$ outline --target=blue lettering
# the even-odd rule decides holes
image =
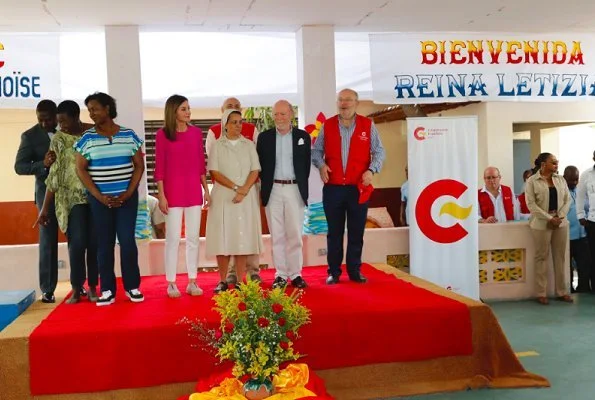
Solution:
[[[29,87],[30,78],[26,76],[21,78],[21,89],[20,96],[23,97],[28,98],[30,95],[30,85]]]
[[[516,95],[519,96],[531,96],[532,90],[530,86],[531,79],[533,74],[531,73],[517,73],[518,80],[517,85],[517,91]],[[528,90],[523,90],[526,89]]]
[[[561,79],[567,83],[562,93],[562,96],[569,97],[578,95],[576,90],[571,91],[572,85],[573,87],[575,80],[576,82],[576,74],[564,74]]]
[[[5,77],[2,84],[2,90],[3,92],[5,97],[12,97],[13,95],[14,89],[14,85],[13,78],[11,77]]]
[[[498,73],[497,75],[499,83],[499,91],[498,96],[515,96],[514,89],[513,89],[509,91],[506,91],[504,85],[505,81],[504,83],[505,74],[501,73]]]
[[[434,93],[433,91],[427,92],[424,91],[428,89],[428,85],[433,82],[432,81],[434,77],[433,75],[417,75],[417,82],[418,80],[417,88],[419,92],[419,97],[422,98],[431,98],[435,97]]]
[[[552,87],[551,96],[558,96],[557,89],[558,89],[559,75],[557,74],[552,74]]]
[[[453,75],[449,74],[445,77],[447,77],[448,87],[449,93],[447,97],[451,98],[456,96],[454,92],[456,89],[462,97],[466,95],[465,90],[465,82],[466,74],[458,74],[459,78],[458,82]]]
[[[539,91],[538,96],[544,96],[544,94],[546,79],[549,83],[551,80],[551,76],[550,74],[542,73],[535,73],[534,76],[534,80],[538,82],[539,82]]]
[[[580,76],[581,80],[581,91],[580,96],[585,96],[586,94],[586,83],[588,76],[588,75],[581,74]]]
[[[31,90],[33,97],[39,98],[41,95],[40,93],[36,92],[36,89],[40,87],[39,78],[40,80],[39,76],[33,76],[31,79]]]
[[[470,90],[469,95],[471,97],[477,96],[476,92],[478,91],[481,92],[481,95],[486,96],[488,95],[486,91],[485,90],[486,85],[482,80],[482,74],[472,74],[473,78],[473,79],[469,87]]]
[[[409,99],[415,97],[412,89],[414,85],[414,78],[410,75],[395,75],[396,81],[397,82],[395,88],[394,88],[397,93],[396,99],[400,99],[405,98],[402,91],[407,91]]]
[[[441,98],[443,97],[442,86],[442,75],[440,74],[436,74],[438,75],[435,75],[437,86],[437,97]]]

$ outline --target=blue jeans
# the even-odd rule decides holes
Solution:
[[[363,238],[368,208],[368,202],[359,205],[359,191],[356,185],[327,185],[323,186],[323,205],[328,225],[327,244],[327,252],[328,274],[337,277],[341,275],[341,266],[343,259],[343,239],[346,220],[347,222],[347,245],[346,260],[347,272],[350,277],[359,277],[363,244]]]
[[[77,204],[69,212],[67,233],[69,257],[71,270],[70,277],[71,284],[73,288],[81,288],[88,276],[88,286],[95,287],[98,283],[97,237],[91,218],[90,206],[87,204]]]
[[[109,208],[89,194],[89,201],[94,226],[97,232],[98,248],[98,259],[101,287],[102,291],[111,290],[115,296],[116,290],[116,279],[114,269],[114,254],[116,234],[120,244],[120,255],[123,285],[125,290],[137,289],[140,285],[140,272],[138,262],[138,251],[135,239],[135,233],[138,203],[138,194],[136,190],[131,197],[118,208]]]

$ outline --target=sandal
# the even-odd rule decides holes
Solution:
[[[217,294],[221,292],[229,290],[228,289],[228,283],[223,281],[222,281],[218,283],[214,290],[214,293]]]
[[[568,303],[573,303],[574,301],[574,299],[569,295],[563,295],[565,296],[560,296],[555,299],[558,301],[560,301]]]
[[[543,305],[548,305],[549,303],[549,299],[548,301],[547,297],[537,297],[537,302]]]

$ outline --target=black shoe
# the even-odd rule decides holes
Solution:
[[[80,296],[82,297],[86,297],[88,294],[84,286],[81,286],[80,290],[79,291]]]
[[[216,294],[217,294],[221,292],[229,290],[228,289],[228,283],[222,281],[218,283],[219,284],[215,287],[214,292]]]
[[[234,272],[233,274],[229,274],[226,278],[226,283],[229,285],[237,285],[238,283],[237,277]]]
[[[326,280],[326,284],[328,285],[332,285],[340,283],[339,282],[339,276],[337,276],[329,275]]]
[[[362,284],[367,282],[367,278],[360,274],[352,276],[348,277],[350,281],[358,283],[362,283]]]
[[[284,278],[280,277],[276,277],[272,285],[272,287],[273,289],[278,288],[282,288],[286,287],[288,283]]]
[[[293,287],[302,289],[307,287],[307,285],[304,279],[300,276],[298,276],[291,281],[291,283]]]
[[[41,301],[44,303],[55,303],[55,297],[53,293],[52,292],[42,293]]]

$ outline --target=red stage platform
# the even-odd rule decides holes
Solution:
[[[176,324],[183,317],[205,319],[209,324],[218,325],[218,316],[213,310],[212,291],[218,280],[216,272],[199,274],[199,283],[205,292],[204,296],[169,299],[166,295],[166,283],[163,276],[143,277],[142,287],[146,300],[140,304],[129,303],[120,287],[115,305],[99,307],[85,301],[76,305],[60,304],[31,334],[29,351],[31,395],[95,392],[119,389],[148,387],[171,383],[196,381],[227,366],[215,366],[216,360],[199,349],[193,348],[187,326]],[[306,356],[298,362],[304,362],[316,371],[373,364],[418,361],[450,356],[468,356],[473,352],[472,329],[469,309],[466,304],[419,287],[365,264],[361,271],[370,279],[366,285],[349,282],[345,273],[340,284],[332,286],[325,285],[326,267],[306,267],[303,275],[309,285],[302,299],[312,314],[311,323],[302,329],[302,337],[296,344],[296,349]],[[262,274],[265,288],[272,283],[274,271],[265,269]],[[186,288],[186,279],[182,274],[178,279],[179,288]],[[80,364],[81,360],[90,360],[93,354],[93,366]],[[63,360],[57,368],[46,368],[49,363],[55,365],[56,360]]]

